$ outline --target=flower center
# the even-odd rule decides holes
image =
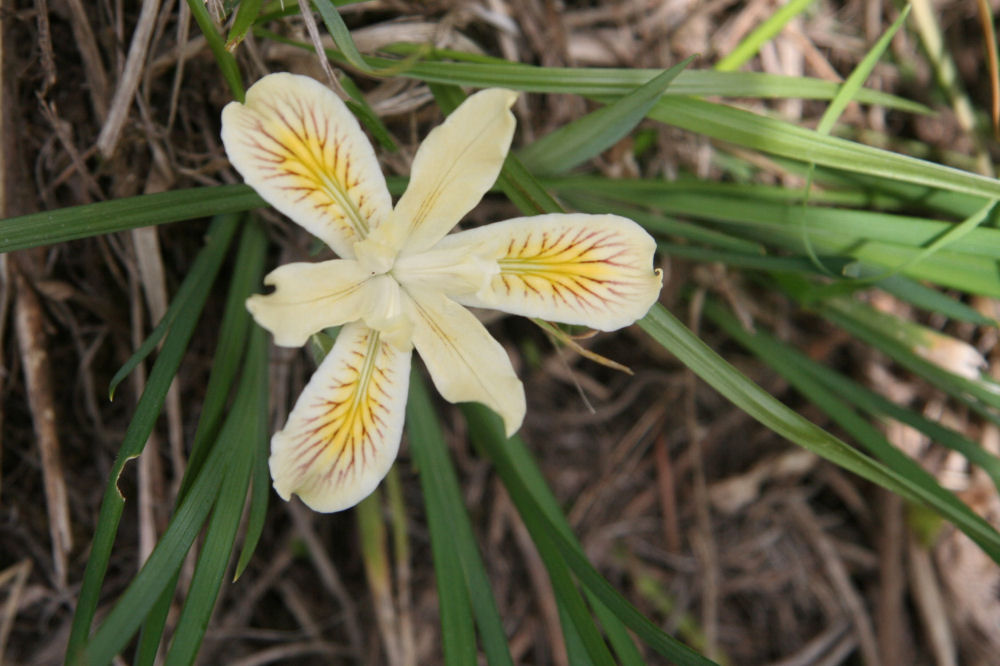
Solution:
[[[369,272],[372,277],[382,275],[391,271],[395,263],[397,254],[396,250],[390,247],[385,243],[370,237],[354,244],[353,248],[357,261],[365,272]]]

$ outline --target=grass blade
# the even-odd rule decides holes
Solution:
[[[881,177],[991,199],[1000,198],[1000,181],[973,173],[830,136],[786,122],[728,106],[695,99],[665,95],[650,111],[650,118],[719,140],[800,161],[804,161],[849,172]]]
[[[475,663],[475,643],[469,611],[470,603],[483,643],[483,648],[489,664],[512,664],[506,637],[489,581],[477,547],[472,528],[436,416],[422,378],[414,371],[411,375],[406,424],[413,459],[418,469],[431,531],[432,547],[441,600],[442,625],[446,660],[449,664]]]
[[[175,666],[193,663],[203,638],[232,554],[237,531],[242,515],[254,461],[260,449],[259,442],[267,439],[265,430],[260,430],[259,407],[263,399],[266,404],[267,386],[267,340],[263,329],[255,326],[251,332],[246,364],[236,399],[216,446],[228,452],[220,490],[207,529],[204,544],[198,556],[188,595],[183,608],[166,661],[167,666]]]
[[[767,18],[762,24],[755,29],[732,50],[716,64],[716,69],[720,71],[734,71],[744,64],[755,55],[763,44],[776,36],[787,23],[805,10],[815,0],[790,0]]]
[[[1000,325],[996,320],[987,317],[968,305],[942,292],[903,276],[896,275],[880,279],[876,284],[880,288],[913,305],[929,312],[939,313],[949,319],[966,322],[981,326],[996,326]],[[866,271],[862,267],[860,275],[863,279],[868,272],[874,275],[874,271]]]
[[[547,484],[524,443],[519,437],[505,438],[500,418],[479,404],[465,404],[462,408],[470,424],[470,433],[495,466],[541,552],[544,547],[550,554],[554,547],[564,562],[600,603],[594,603],[595,612],[604,624],[605,616],[628,626],[652,647],[675,663],[704,665],[713,663],[663,632],[626,601],[587,561]],[[634,659],[634,644],[630,653],[627,649],[619,652],[622,661]]]
[[[178,369],[194,327],[236,228],[238,217],[224,216],[216,219],[209,228],[206,245],[202,252],[213,267],[208,280],[200,286],[203,290],[188,303],[185,312],[179,314],[150,373],[148,382],[131,421],[112,469],[102,502],[98,523],[77,604],[67,648],[68,661],[75,661],[87,640],[125,501],[118,488],[117,481],[126,463],[141,453],[163,404],[169,386]]]
[[[778,434],[836,464],[909,500],[934,506],[935,498],[903,476],[864,455],[805,419],[759,387],[720,357],[661,306],[656,305],[639,323],[643,329],[710,385],[751,416]],[[967,534],[983,546],[991,557],[1000,562],[1000,534],[987,524],[969,521]]]
[[[198,535],[216,499],[228,463],[225,454],[229,452],[220,447],[215,450],[185,499],[175,513],[165,533],[142,568],[100,626],[78,659],[70,659],[69,663],[93,665],[110,663],[114,656],[126,646],[158,599],[162,590],[171,582]]]
[[[334,42],[347,61],[354,67],[360,71],[371,74],[373,70],[358,50],[347,27],[334,4],[329,0],[311,0],[319,12],[326,27]]]
[[[805,356],[759,331],[754,334],[746,332],[733,317],[716,304],[707,303],[705,313],[736,340],[756,354],[784,377],[814,404],[824,411],[847,432],[911,484],[920,488],[928,499],[927,505],[979,543],[984,550],[998,552],[995,545],[981,542],[976,536],[982,529],[993,529],[952,493],[941,487],[933,476],[893,445],[873,426],[855,413],[839,395],[869,410],[878,405],[884,409],[891,403],[862,387],[811,361]],[[947,441],[960,447],[963,453],[976,459],[990,474],[996,484],[1000,480],[1000,461],[970,442],[963,443],[951,436]],[[924,426],[925,419],[904,417],[905,422]],[[895,406],[890,411],[897,417],[908,411]],[[828,389],[817,379],[820,375],[832,386]],[[939,426],[930,430],[939,435],[944,429]]]
[[[676,77],[688,66],[695,56],[691,56],[620,98],[614,102],[566,125],[530,144],[520,151],[519,158],[529,172],[542,175],[562,173],[585,162],[610,147],[629,134],[644,117]]]
[[[194,435],[187,467],[179,492],[181,498],[190,482],[187,477],[196,477],[201,463],[207,456],[210,445],[216,440],[232,386],[236,385],[235,379],[241,365],[251,329],[254,325],[245,305],[247,297],[260,289],[267,251],[267,239],[260,221],[252,218],[244,226],[240,244],[232,273],[213,359],[212,369],[207,386],[197,427]]]
[[[167,333],[180,312],[185,311],[186,304],[202,290],[205,283],[213,273],[213,269],[218,270],[209,255],[203,253],[197,259],[179,288],[162,319],[140,346],[112,378],[109,385],[109,400],[113,400],[118,385],[152,352]]]
[[[235,100],[241,103],[245,101],[245,92],[239,67],[234,56],[226,47],[207,8],[207,4],[201,0],[188,0],[188,5],[205,38],[221,72],[229,87]]]
[[[251,496],[245,536],[233,577],[234,582],[240,577],[249,563],[263,532],[271,487],[271,480],[268,463],[269,449],[269,439],[266,434],[270,432],[268,416],[269,408],[268,391],[266,389],[259,393],[260,403],[256,406],[257,428],[261,435],[256,439],[257,447],[253,468]]]
[[[574,94],[597,98],[616,97],[627,93],[658,75],[662,70],[631,68],[575,68],[541,67],[444,49],[429,49],[423,44],[396,44],[383,50],[409,56],[417,54],[429,58],[445,58],[459,62],[436,60],[406,61],[392,58],[364,57],[367,63],[381,72],[393,71],[402,76],[434,84],[477,87],[503,87],[528,92]],[[688,70],[680,74],[664,95],[769,98],[832,99],[839,88],[837,83],[808,77],[794,77],[753,72],[723,72],[708,70]],[[928,107],[900,97],[865,88],[860,91],[857,100],[862,103],[879,105],[912,113],[932,113]],[[312,46],[257,27],[255,31],[261,38],[311,51]],[[342,63],[347,62],[341,52],[327,48],[327,56]]]
[[[502,446],[525,487],[531,492],[533,499],[544,513],[550,524],[583,551],[540,469],[523,441],[517,437],[506,440],[500,419],[487,408],[479,404],[469,403],[460,406],[469,424],[471,440],[491,458],[497,446]],[[607,633],[620,662],[624,664],[639,664],[644,663],[633,641],[615,616],[598,600],[588,593],[588,598],[601,624]],[[564,625],[568,629],[573,629],[572,625]],[[571,638],[567,635],[567,648]]]
[[[232,342],[248,340],[251,322],[245,303],[246,298],[260,286],[267,241],[262,227],[257,220],[251,219],[244,225],[234,264],[211,371],[189,457],[177,498],[178,505],[184,498],[197,478],[217,438],[222,419],[237,372],[243,360],[246,345]],[[246,565],[261,530],[271,481],[267,467],[267,443],[266,438],[255,462],[255,484],[241,559],[236,571],[237,576]],[[158,601],[143,624],[135,661],[135,666],[151,666],[155,660],[177,583],[176,573],[174,580],[164,588]],[[262,432],[266,432],[268,408],[265,404],[259,407],[257,414]],[[259,478],[261,466],[265,477],[261,485]]]
[[[574,94],[596,98],[620,96],[646,83],[659,74],[661,70],[634,68],[575,68],[543,67],[444,49],[425,50],[425,46],[411,44],[385,48],[406,55],[422,52],[427,58],[438,59],[418,62],[399,72],[401,76],[416,78],[424,82],[479,87],[506,87],[527,92]],[[837,83],[809,77],[796,77],[756,72],[725,72],[713,70],[687,70],[680,73],[665,95],[761,98],[832,99],[840,88]],[[929,108],[916,102],[865,87],[859,93],[857,101],[914,113],[932,113]],[[382,58],[368,58],[368,62],[377,67],[397,66],[401,61]],[[309,48],[306,44],[299,42],[299,46]]]
[[[224,46],[227,51],[232,53],[239,44],[245,39],[246,35],[254,24],[260,12],[261,5],[263,0],[241,0],[238,7],[236,15],[233,21],[226,39]]]
[[[251,188],[245,185],[227,185],[214,187],[194,188],[131,197],[65,208],[54,211],[37,213],[0,220],[0,253],[63,242],[146,226],[240,212],[268,206]]]

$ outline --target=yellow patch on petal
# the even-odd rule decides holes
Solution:
[[[365,237],[391,210],[391,200],[372,147],[353,115],[333,92],[315,80],[306,77],[283,73],[265,76],[248,90],[245,104],[231,103],[222,111],[222,139],[231,163],[258,193],[276,208],[328,244],[340,257],[353,258],[352,245]]]
[[[601,330],[616,330],[643,316],[657,299],[661,286],[661,273],[652,268],[655,241],[632,220],[612,215],[567,214],[518,218],[455,234],[442,240],[439,247],[492,257],[497,261],[500,270],[487,287],[475,294],[457,295],[455,299],[467,305],[494,308],[517,314],[590,327]]]
[[[286,500],[295,493],[314,510],[328,512],[349,508],[371,493],[388,471],[397,453],[402,430],[409,379],[410,352],[402,352],[382,340],[379,333],[360,323],[353,323],[342,329],[332,350],[314,374],[296,404],[284,429],[273,435],[270,466],[275,489]]]

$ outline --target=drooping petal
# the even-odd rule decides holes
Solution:
[[[222,140],[230,160],[251,187],[274,207],[326,243],[341,257],[353,258],[351,246],[381,222],[391,210],[391,199],[373,149],[354,116],[331,90],[311,78],[287,73],[277,73],[263,77],[247,91],[245,105],[233,101],[224,108],[222,116]]]
[[[448,298],[442,292],[406,286],[413,312],[413,343],[425,364],[437,389],[445,399],[451,402],[480,402],[497,412],[503,419],[508,436],[516,432],[522,423],[526,408],[523,386],[515,374],[505,350],[487,331],[471,312]]]
[[[442,124],[431,131],[419,148],[413,162],[409,186],[398,202],[389,221],[382,230],[393,237],[390,242],[407,253],[416,253],[431,247],[453,227],[472,209],[495,182],[510,146],[516,122],[510,109],[517,97],[516,92],[500,89],[488,89],[470,96]]]
[[[275,343],[280,346],[295,347],[304,345],[310,336],[320,330],[360,319],[364,313],[370,310],[375,293],[370,283],[371,275],[354,260],[331,260],[317,263],[293,263],[280,266],[265,277],[264,284],[275,287],[274,293],[253,295],[247,301],[247,307],[258,323],[273,334]]]
[[[377,332],[360,323],[352,323],[342,329],[332,349],[311,378],[292,411],[284,428],[272,437],[269,463],[275,489],[285,501],[294,493],[315,511],[332,512],[349,508],[371,493],[389,470],[397,454],[402,431],[408,387],[411,352],[402,352],[384,342]]]
[[[652,269],[655,242],[649,234],[633,221],[615,215],[550,214],[509,220],[454,234],[442,239],[435,249],[492,257],[498,262],[499,271],[486,288],[476,293],[452,294],[455,300],[469,306],[494,308],[510,313],[610,331],[626,326],[645,315],[657,298],[662,284],[661,271]]]

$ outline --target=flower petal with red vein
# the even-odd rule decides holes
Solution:
[[[658,297],[662,282],[661,271],[652,269],[656,242],[634,221],[614,215],[552,214],[513,219],[450,235],[442,240],[434,249],[453,252],[456,256],[473,255],[496,260],[500,269],[485,288],[475,293],[450,293],[455,300],[465,305],[498,309],[506,312],[609,331],[621,328],[644,316]]]
[[[231,163],[257,193],[277,209],[326,243],[342,258],[353,258],[352,244],[366,237],[391,211],[391,199],[372,146],[357,121],[340,99],[327,87],[308,77],[278,72],[262,78],[247,91],[245,105],[233,101],[224,108],[222,116],[222,140]]]
[[[397,454],[402,432],[408,388],[411,353],[399,351],[381,339],[380,334],[359,322],[343,326],[333,348],[313,375],[297,401],[284,428],[272,437],[269,463],[275,489],[285,501],[294,493],[315,511],[332,512],[349,508],[371,493],[388,472]]]

